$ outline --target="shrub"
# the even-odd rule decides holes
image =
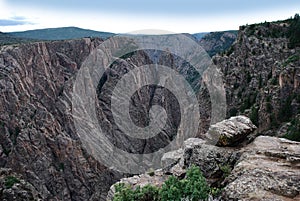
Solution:
[[[279,83],[278,79],[279,78],[275,77],[271,79],[271,83],[270,84],[275,86],[276,85],[280,84]]]
[[[283,137],[287,139],[300,142],[300,120],[298,119],[293,119],[291,126],[288,128],[288,132]]]
[[[226,165],[220,165],[219,167],[223,174],[224,179],[225,178],[229,176],[232,170],[231,166],[228,164],[224,164]]]
[[[142,188],[138,186],[136,189],[132,189],[130,185],[127,185],[122,183],[115,185],[116,192],[113,200],[116,201],[171,201],[169,200],[175,201],[179,201],[183,199],[187,199],[193,201],[203,200],[207,199],[210,191],[210,189],[208,185],[199,168],[193,165],[187,172],[185,178],[181,180],[174,176],[170,176],[163,184],[160,190],[154,186],[148,185]]]
[[[290,25],[289,32],[288,31],[289,41],[289,48],[294,48],[300,46],[300,36],[299,38],[300,32],[300,19],[299,14],[296,14]]]
[[[271,113],[272,111],[272,104],[269,102],[267,102],[266,105],[266,111],[267,113]]]
[[[259,118],[258,112],[258,108],[257,108],[253,106],[251,109],[251,112],[249,116],[250,119],[254,125],[258,126]]]
[[[160,191],[161,200],[163,201],[172,200],[180,200],[182,196],[182,184],[177,177],[173,176],[170,176],[165,182],[163,185],[161,190]]]
[[[212,189],[211,187],[210,194],[214,197],[219,197],[222,193],[223,189],[222,188],[218,188],[214,187]]]
[[[16,183],[20,183],[19,179],[15,178],[17,177],[11,176],[7,176],[5,179],[5,183],[4,184],[6,188],[9,188],[14,187],[12,186]]]
[[[276,118],[274,113],[271,113],[270,118],[269,116],[270,120],[270,129],[277,129],[279,126],[279,124]]]
[[[234,107],[230,109],[229,112],[229,116],[232,117],[237,115],[238,114],[238,110]]]
[[[245,110],[250,108],[251,106],[251,101],[249,96],[247,96],[246,99],[244,99],[242,104],[240,108],[240,111],[244,112]]]
[[[288,64],[299,61],[300,59],[300,55],[298,54],[297,54],[290,56],[283,64],[284,67],[286,67]]]
[[[293,99],[292,95],[289,95],[286,99],[281,102],[281,106],[279,112],[279,119],[282,123],[283,122],[289,121],[293,113],[292,106],[291,107],[292,99]]]
[[[197,200],[201,199],[203,200],[208,198],[208,195],[210,190],[205,178],[204,177],[201,172],[199,168],[195,166],[192,166],[187,172],[187,176],[186,181],[182,179],[182,183],[187,185],[184,186],[184,192],[183,197],[187,197],[191,199],[192,200]]]
[[[150,176],[154,176],[155,174],[155,173],[154,169],[151,168],[148,172],[149,177]]]
[[[147,185],[143,187],[142,188],[138,186],[136,189],[132,189],[130,185],[127,185],[123,183],[121,183],[116,185],[115,186],[116,192],[113,200],[116,201],[158,201],[159,199],[159,191],[157,187],[149,185]]]
[[[186,178],[182,180],[178,180],[176,177],[172,176],[164,183],[160,192],[161,198],[162,201],[166,201],[173,200],[175,201],[187,198],[192,201],[204,200],[208,198],[208,195],[210,191],[210,189],[208,185],[199,168],[195,166],[193,166],[187,171]]]
[[[263,80],[261,74],[259,77],[259,85],[258,83],[259,87],[258,85],[259,89],[262,88]]]

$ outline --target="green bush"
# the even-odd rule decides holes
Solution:
[[[280,125],[274,113],[271,113],[269,118],[270,120],[270,125],[269,129],[277,129],[279,126]]]
[[[12,186],[16,183],[20,183],[19,179],[15,178],[17,177],[12,176],[8,176],[5,178],[5,181],[4,186],[7,188],[9,188],[14,187]]]
[[[281,102],[281,105],[279,111],[279,120],[282,122],[286,122],[290,120],[290,119],[293,114],[292,106],[291,105],[293,98],[292,94],[291,96],[290,94],[286,99]]]
[[[276,77],[275,77],[271,79],[271,83],[270,84],[274,86],[279,84],[278,78]]]
[[[288,36],[289,36],[289,48],[293,48],[298,47],[300,46],[300,18],[299,14],[296,14],[290,25]]]
[[[170,200],[179,201],[182,199],[187,198],[192,201],[204,200],[207,199],[210,191],[210,189],[208,185],[199,168],[195,166],[193,166],[187,171],[186,178],[179,181],[176,177],[172,176],[164,183],[160,192],[161,198],[162,201],[168,201]]]
[[[165,201],[170,200],[180,200],[182,196],[183,192],[182,186],[183,182],[179,182],[181,181],[176,177],[174,176],[170,176],[165,182],[163,185],[161,190],[160,191],[161,200]]]
[[[254,105],[251,109],[251,111],[249,117],[253,124],[257,126],[258,126],[259,120],[258,107],[257,109]]]
[[[300,120],[298,119],[293,119],[291,126],[288,129],[288,130],[287,134],[283,136],[285,138],[291,140],[300,142]]]
[[[229,176],[232,170],[231,166],[228,164],[223,164],[225,165],[220,165],[219,167],[223,174],[224,179],[225,178]]]
[[[181,180],[174,176],[170,176],[162,185],[161,189],[150,185],[148,185],[142,188],[140,187],[133,189],[128,185],[122,183],[115,185],[116,192],[113,200],[116,201],[171,201],[169,200],[175,201],[179,201],[183,199],[188,199],[192,201],[204,200],[207,199],[210,191],[210,187],[208,185],[199,168],[193,165],[187,172],[185,178]]]
[[[272,108],[273,108],[271,103],[269,102],[267,102],[266,105],[266,111],[267,113],[271,113],[272,112]]]
[[[183,197],[185,198],[187,197],[191,199],[192,200],[197,200],[201,199],[203,200],[208,198],[208,196],[210,189],[206,181],[199,168],[195,166],[193,166],[187,171],[187,175],[186,180],[182,180],[182,183],[185,184],[183,190],[184,188],[184,192]]]
[[[156,201],[160,200],[159,197],[159,190],[157,187],[149,185],[147,185],[143,187],[142,188],[138,186],[136,189],[132,189],[130,185],[125,185],[124,183],[120,183],[120,184],[115,185],[116,192],[113,200],[116,201]]]
[[[229,116],[232,117],[237,115],[238,114],[238,110],[234,107],[230,109],[229,112]]]

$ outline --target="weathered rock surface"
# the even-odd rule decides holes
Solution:
[[[227,184],[224,190],[224,200],[272,200],[281,201],[300,200],[300,143],[298,142],[291,141],[281,138],[262,136],[256,138],[254,142],[246,147],[230,175],[226,180]]]
[[[215,137],[219,137],[219,141],[218,139],[217,144],[219,146],[235,146],[243,142],[247,137],[250,138],[251,133],[253,138],[254,136],[254,132],[256,128],[256,126],[252,123],[250,119],[244,116],[236,116],[218,123],[211,126],[210,127],[207,133],[207,135],[208,139],[212,139]]]

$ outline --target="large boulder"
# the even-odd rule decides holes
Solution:
[[[220,183],[233,167],[235,163],[239,158],[239,154],[232,148],[219,147],[205,143],[195,143],[196,139],[193,138],[186,140],[183,157],[183,161],[184,167],[188,167],[192,165],[199,166],[203,174],[208,180],[209,184],[215,184]]]
[[[255,131],[256,127],[247,116],[236,116],[222,121],[211,126],[210,127],[206,135],[209,140],[212,141],[217,141],[214,139],[218,139],[218,141],[216,142],[218,146],[235,146],[246,140],[247,138],[250,139],[256,134],[252,133]]]

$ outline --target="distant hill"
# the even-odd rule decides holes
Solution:
[[[106,39],[117,34],[106,32],[102,32],[74,27],[63,27],[61,28],[52,28],[32,30],[19,32],[1,33],[0,31],[0,45],[5,45],[22,43],[38,41],[51,40],[65,40],[82,38],[87,37],[98,37],[104,39]],[[205,32],[192,34],[184,33],[186,36],[190,37],[196,41],[207,51],[210,56],[214,56],[215,54],[224,52],[230,47],[235,40],[237,36],[237,31],[226,31],[222,32],[215,32],[207,33]]]
[[[20,32],[10,32],[9,34],[10,36],[23,38],[41,40],[59,40],[76,39],[86,37],[99,37],[105,39],[114,35],[116,35],[114,33],[104,32],[100,32],[92,30],[78,28],[76,27],[63,27],[61,28],[52,28],[42,29],[32,30]]]

